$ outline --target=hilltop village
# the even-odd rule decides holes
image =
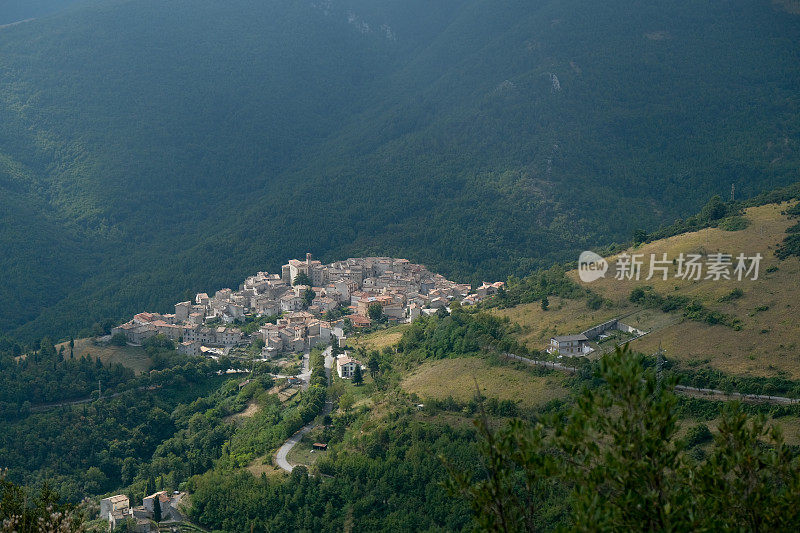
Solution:
[[[305,260],[291,260],[282,267],[280,275],[261,272],[247,278],[236,291],[229,288],[219,290],[212,296],[202,292],[196,295],[194,302],[188,301],[176,303],[174,314],[143,312],[134,316],[132,320],[113,329],[112,335],[122,335],[128,343],[138,345],[157,335],[163,335],[177,343],[178,351],[188,355],[223,355],[236,346],[248,344],[259,337],[263,342],[262,357],[267,358],[281,353],[306,351],[317,345],[329,343],[333,336],[341,340],[351,331],[369,327],[377,320],[389,323],[409,322],[422,314],[431,314],[455,301],[465,304],[474,304],[494,294],[504,286],[504,282],[484,283],[473,292],[470,285],[456,283],[407,260],[384,257],[353,258],[324,265],[307,254]],[[257,318],[272,317],[249,336],[237,326]]]

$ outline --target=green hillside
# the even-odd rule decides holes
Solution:
[[[117,319],[144,308],[163,310],[189,292],[233,284],[250,272],[275,269],[288,258],[309,251],[324,260],[371,253],[405,256],[456,279],[471,281],[524,273],[587,247],[625,239],[637,228],[651,229],[697,210],[713,193],[749,195],[797,180],[800,18],[776,4],[755,0],[729,5],[710,2],[549,1],[536,2],[349,0],[344,2],[95,0],[53,3],[46,17],[0,29],[0,264],[0,294],[13,304],[0,309],[0,331],[24,338],[73,333],[103,318]],[[12,5],[0,8],[0,22],[18,20]]]
[[[150,371],[135,375],[85,343],[75,344],[75,352],[43,342],[39,350],[18,358],[19,346],[0,345],[0,410],[4,431],[0,433],[0,461],[9,469],[0,482],[4,490],[0,513],[47,508],[37,496],[46,486],[58,493],[86,532],[107,531],[107,520],[97,519],[99,498],[123,493],[136,502],[157,490],[185,491],[183,514],[189,531],[490,531],[491,517],[503,512],[518,531],[571,531],[603,519],[602,531],[614,531],[615,515],[624,513],[626,531],[662,530],[640,526],[655,512],[679,525],[677,531],[759,529],[752,524],[766,524],[769,531],[794,531],[800,520],[795,504],[800,494],[800,405],[769,402],[736,404],[720,398],[675,394],[676,379],[687,376],[687,369],[668,365],[657,369],[652,358],[624,350],[598,361],[581,361],[575,374],[507,359],[507,351],[535,356],[515,339],[520,329],[508,320],[475,308],[453,306],[452,312],[421,317],[412,323],[353,338],[353,354],[366,363],[362,381],[326,376],[322,349],[312,350],[310,386],[284,397],[284,379],[271,377],[272,363],[256,364],[249,376],[220,374],[232,361],[181,356],[165,343],[151,343],[143,350],[151,359]],[[306,424],[307,430],[287,457],[294,469],[289,474],[277,469],[279,449]],[[768,386],[772,379],[755,377],[748,385]],[[792,381],[792,396],[800,395],[800,382]],[[97,381],[102,379],[104,395],[97,400]],[[315,449],[314,443],[326,443],[326,451]],[[101,357],[94,362],[83,350]]]

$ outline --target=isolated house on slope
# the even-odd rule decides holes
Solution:
[[[351,379],[354,375],[356,366],[360,366],[363,370],[363,365],[358,361],[345,355],[338,357],[336,362],[337,368],[337,372],[340,377],[344,379]]]
[[[578,334],[577,335],[557,336],[551,338],[547,350],[548,353],[569,356],[581,356],[591,351],[589,344],[589,340],[585,334]]]

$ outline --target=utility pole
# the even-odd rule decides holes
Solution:
[[[659,346],[657,354],[657,387],[659,391],[661,389],[662,379],[662,373],[664,361],[663,356],[664,351],[662,347],[661,341],[659,341]]]

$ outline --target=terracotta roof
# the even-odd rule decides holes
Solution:
[[[339,356],[337,359],[337,364],[339,367],[352,362],[360,366],[362,363],[359,361],[348,356],[344,355],[343,356]]]
[[[371,324],[371,320],[368,318],[363,316],[357,315],[353,314],[355,315],[349,315],[349,317],[351,321],[354,325],[367,325]]]

